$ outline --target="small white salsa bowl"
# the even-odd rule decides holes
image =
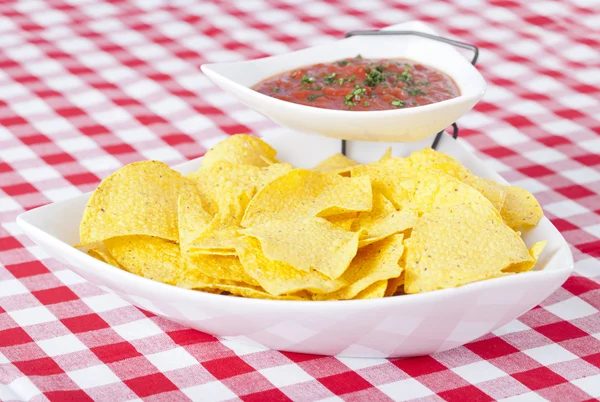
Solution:
[[[281,55],[241,62],[206,64],[201,67],[203,72],[222,89],[232,94],[249,107],[265,115],[278,124],[294,130],[337,138],[362,141],[415,142],[431,136],[449,126],[474,106],[483,97],[486,87],[484,79],[474,66],[451,45],[418,36],[355,36],[341,40]],[[297,104],[281,100],[260,93],[250,88],[263,80],[296,68],[354,57],[358,54],[368,59],[407,59],[436,69],[452,77],[460,90],[459,97],[423,106],[381,111],[353,111],[325,109]],[[386,30],[418,31],[435,35],[435,31],[422,22],[409,22],[387,27]]]
[[[72,199],[58,202],[23,213],[17,219],[18,226],[47,253],[90,282],[115,293],[136,306],[189,327],[230,340],[286,351],[360,357],[395,357],[424,355],[455,348],[497,329],[538,304],[551,294],[568,278],[573,268],[573,259],[567,242],[545,216],[535,228],[523,234],[527,246],[545,239],[548,243],[533,271],[479,282],[456,288],[411,295],[365,300],[331,301],[297,301],[252,299],[207,293],[180,288],[141,277],[102,262],[73,247],[79,240],[79,224],[91,192]],[[302,167],[311,167],[332,154],[339,152],[340,140],[290,133],[264,139],[278,150],[278,159]],[[456,158],[475,174],[505,182],[462,145],[445,135],[437,149]],[[349,156],[363,163],[379,159],[387,145],[374,143],[353,143]],[[409,144],[394,144],[394,156],[407,156],[411,151],[429,146],[430,140]],[[198,170],[202,157],[173,167],[178,171],[187,173]]]

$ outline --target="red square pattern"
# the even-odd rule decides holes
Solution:
[[[178,345],[182,346],[199,343],[208,342],[213,342],[217,340],[214,336],[192,329],[183,329],[181,330],[167,332],[167,335]]]
[[[66,286],[61,286],[54,288],[36,291],[31,292],[42,304],[47,305],[75,300],[79,297],[74,293]]]
[[[237,356],[232,356],[224,358],[208,361],[201,363],[216,379],[220,380],[252,372],[254,371],[254,369]]]
[[[84,315],[62,319],[61,321],[71,332],[76,333],[80,333],[90,331],[98,330],[108,328],[109,326],[98,314],[92,313],[93,314]]]
[[[92,348],[91,347],[91,351],[101,360],[106,364],[111,363],[117,361],[122,361],[130,358],[142,356],[129,342],[122,342],[118,343],[100,346]]]
[[[133,378],[123,382],[139,396],[143,398],[148,396],[176,390],[178,389],[173,382],[171,382],[163,373],[157,373],[149,375],[141,377]]]
[[[323,377],[318,379],[321,383],[336,395],[340,395],[360,391],[372,387],[372,385],[357,373],[352,371],[338,374],[327,377]]]
[[[391,362],[412,377],[416,377],[437,372],[442,371],[448,368],[430,356],[425,356],[423,357],[419,357],[397,360]]]
[[[507,342],[502,339],[498,337],[494,337],[487,339],[473,342],[464,346],[484,359],[491,359],[500,357],[519,352],[519,350]]]
[[[447,401],[452,402],[460,402],[464,401],[475,402],[484,402],[491,401],[495,400],[478,388],[472,385],[463,387],[445,391],[438,394],[441,398]]]
[[[55,391],[45,392],[44,395],[49,401],[54,402],[61,402],[68,401],[79,402],[83,402],[88,401],[93,402],[93,399],[82,390],[65,390],[61,391]]]
[[[273,389],[269,390],[246,395],[240,398],[245,402],[261,402],[265,401],[280,402],[284,402],[291,401],[291,399],[278,389]]]
[[[20,278],[38,275],[47,273],[50,271],[39,261],[31,261],[18,264],[8,265],[6,267],[16,278]]]
[[[563,341],[583,337],[588,335],[583,331],[572,324],[566,321],[561,321],[555,323],[537,327],[534,329],[555,342],[559,342]]]
[[[26,331],[19,327],[15,327],[17,328],[13,328],[0,331],[0,347],[9,347],[26,343],[33,342],[33,340],[29,334]]]
[[[48,357],[45,357],[37,359],[24,361],[20,361],[14,362],[15,366],[26,376],[44,376],[51,375],[60,374],[64,372],[52,358]]]
[[[537,390],[560,384],[566,382],[567,380],[546,367],[540,367],[528,371],[512,374],[513,377],[532,390]]]

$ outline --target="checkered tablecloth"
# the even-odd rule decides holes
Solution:
[[[325,3],[309,0],[170,1],[150,0],[105,2],[96,0],[32,1],[1,1],[0,7],[0,400],[239,400],[249,401],[292,400],[447,400],[574,401],[600,398],[600,2],[596,0],[548,1],[412,1],[364,0]],[[83,280],[65,266],[49,258],[19,230],[14,221],[20,212],[92,190],[102,178],[126,163],[149,158],[175,163],[202,155],[216,140],[233,133],[252,132],[263,135],[279,130],[272,122],[238,103],[202,76],[198,67],[205,62],[241,60],[285,52],[340,38],[348,30],[380,27],[414,18],[431,23],[442,33],[481,46],[479,68],[490,86],[483,101],[459,122],[467,142],[509,181],[532,191],[571,246],[576,260],[575,274],[544,303],[499,330],[461,348],[428,357],[399,360],[377,360],[325,357],[260,350],[220,340],[145,312]]]

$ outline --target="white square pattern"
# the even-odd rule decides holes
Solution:
[[[289,364],[287,365],[268,368],[260,370],[261,374],[274,385],[279,388],[289,385],[298,384],[303,382],[312,381],[314,378],[296,364]]]
[[[29,308],[15,311],[7,312],[11,317],[19,326],[24,327],[24,326],[40,324],[48,322],[57,321],[56,317],[44,306],[38,306]]]
[[[159,371],[164,372],[192,366],[199,364],[199,362],[183,348],[179,347],[150,355],[146,355],[146,357]]]
[[[506,376],[506,373],[490,363],[486,361],[482,361],[474,363],[454,368],[451,370],[472,384],[476,384],[487,381]]]
[[[598,313],[598,310],[580,298],[576,297],[572,297],[564,301],[545,307],[545,309],[556,315],[565,321],[569,321],[594,314]]]
[[[78,370],[67,372],[67,375],[81,388],[85,389],[120,382],[121,380],[105,365],[98,365]]]
[[[87,349],[87,348],[73,333],[68,335],[51,338],[45,340],[37,341],[37,345],[49,356],[58,356]]]
[[[377,388],[390,397],[395,401],[405,401],[412,400],[429,396],[434,394],[431,390],[413,378],[408,379],[377,386],[379,387]]]
[[[546,366],[551,364],[563,362],[579,358],[574,354],[557,344],[551,344],[531,349],[530,349],[523,352],[541,364]]]
[[[118,334],[126,340],[129,341],[150,337],[159,334],[163,332],[156,324],[149,319],[142,319],[134,321],[116,326],[112,327]]]

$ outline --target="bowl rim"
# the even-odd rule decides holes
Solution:
[[[243,66],[247,64],[276,62],[278,58],[292,54],[322,48],[329,48],[339,42],[357,40],[358,36],[342,38],[335,41],[317,45],[281,54],[246,60],[232,62],[214,63],[205,63],[200,66],[202,72],[214,83],[213,76],[224,80],[247,95],[257,98],[263,102],[269,102],[275,106],[285,105],[289,108],[310,113],[322,113],[339,117],[347,117],[368,116],[379,117],[388,116],[393,114],[399,116],[413,114],[420,112],[428,112],[472,99],[481,99],[487,90],[487,85],[481,73],[453,47],[446,45],[458,59],[463,59],[472,69],[481,85],[465,93],[454,77],[450,76],[459,88],[460,95],[453,98],[425,105],[397,109],[365,111],[330,109],[295,103],[271,97],[255,90],[250,86],[242,85],[214,69],[219,66]],[[382,30],[398,30],[407,26],[411,27],[410,30],[419,31],[427,33],[438,34],[431,26],[421,21],[414,20],[384,27]],[[272,76],[283,73],[291,69],[280,70]],[[421,64],[426,65],[437,70],[436,68],[421,62],[408,59]],[[313,64],[299,65],[293,68],[314,65]],[[251,85],[257,85],[261,80]]]

